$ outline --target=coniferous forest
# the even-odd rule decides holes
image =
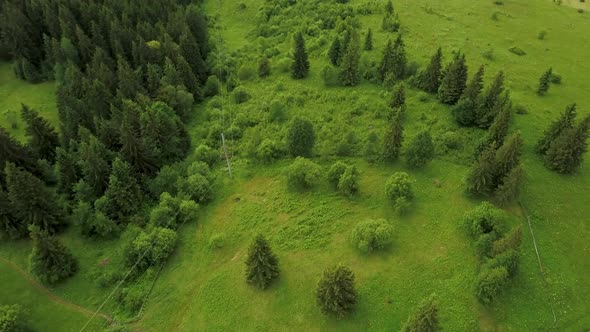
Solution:
[[[588,257],[590,185],[590,165],[587,153],[590,130],[590,101],[584,79],[590,68],[583,60],[590,50],[588,3],[566,0],[533,3],[522,0],[473,2],[446,0],[437,3],[363,0],[145,0],[4,0],[0,2],[0,308],[0,331],[67,331],[352,330],[400,331],[581,330],[589,329],[590,267]]]

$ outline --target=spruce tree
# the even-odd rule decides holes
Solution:
[[[59,138],[57,133],[54,128],[50,125],[48,121],[39,116],[39,113],[23,104],[22,106],[21,113],[22,118],[26,125],[25,131],[29,139],[28,143],[31,148],[40,159],[44,159],[52,163],[55,161],[55,150],[59,143]]]
[[[258,69],[258,74],[260,78],[268,77],[270,74],[270,63],[269,59],[265,56],[264,56],[260,59]]]
[[[278,278],[280,273],[277,258],[273,253],[265,238],[260,234],[258,234],[248,249],[248,255],[245,263],[247,267],[246,272],[246,279],[248,283],[252,284],[260,289],[265,289],[270,285],[272,281]]]
[[[202,93],[199,81],[193,72],[189,64],[184,57],[178,56],[176,60],[176,65],[177,71],[184,86],[186,87],[187,91],[191,93],[194,97],[194,99],[199,100],[201,97]]]
[[[393,4],[391,0],[390,0],[386,3],[385,10],[386,14],[388,15],[392,15],[394,13],[394,9]]]
[[[399,80],[403,79],[406,71],[406,65],[407,61],[405,49],[405,45],[402,38],[401,34],[399,34],[393,46],[392,63],[391,72],[395,80]]]
[[[78,265],[77,261],[68,248],[63,245],[58,239],[50,235],[46,231],[42,230],[36,226],[29,227],[31,237],[33,241],[33,247],[32,252],[29,258],[31,273],[44,283],[50,284],[54,284],[75,274],[78,269]]]
[[[431,135],[428,131],[423,131],[414,137],[407,148],[406,153],[406,159],[409,166],[416,168],[421,167],[427,164],[434,156],[434,146]]]
[[[35,225],[50,233],[55,233],[64,223],[57,197],[53,191],[49,188],[39,179],[30,173],[23,169],[18,167],[11,163],[6,163],[5,170],[8,195],[13,211],[15,217],[21,220],[27,225]]]
[[[79,164],[83,178],[91,187],[96,197],[100,197],[106,188],[111,170],[109,165],[110,151],[94,136],[88,130],[81,130],[81,142],[78,154],[79,158]]]
[[[17,167],[22,167],[28,171],[36,175],[40,175],[41,174],[38,168],[35,157],[34,159],[29,151],[29,150],[12,137],[4,127],[0,126],[0,164],[1,170],[4,170],[5,164],[8,162],[13,162]],[[2,183],[4,178],[4,173],[0,171],[0,183]]]
[[[76,163],[75,155],[73,151],[64,149],[59,146],[56,150],[56,169],[58,181],[58,192],[65,194],[69,197],[72,197],[73,193],[73,187],[78,180],[78,169]]]
[[[287,133],[287,148],[290,154],[295,157],[301,156],[308,157],[311,155],[315,141],[315,132],[312,123],[308,120],[299,118],[295,118],[291,123]]]
[[[537,95],[541,96],[545,95],[549,89],[550,85],[550,81],[553,74],[552,72],[552,68],[550,68],[545,72],[543,73],[539,80],[539,85],[537,91]]]
[[[207,65],[203,59],[202,54],[200,50],[200,46],[197,42],[190,30],[186,30],[180,37],[179,41],[179,45],[182,56],[186,59],[190,65],[195,76],[196,76],[200,83],[204,83],[207,78]]]
[[[389,105],[390,109],[396,110],[399,108],[405,109],[406,104],[405,101],[405,87],[403,83],[398,83],[393,89],[391,99]]]
[[[440,85],[438,92],[438,97],[441,102],[445,104],[452,105],[456,104],[460,98],[466,86],[467,76],[467,67],[465,61],[465,55],[459,52],[455,54],[453,59],[446,68],[444,72],[445,73]]]
[[[117,68],[118,90],[120,94],[123,98],[128,98],[133,99],[138,92],[142,92],[142,88],[141,79],[137,72],[132,69],[129,64],[123,57],[119,56],[117,62]]]
[[[385,79],[388,73],[391,73],[393,64],[392,63],[393,59],[392,61],[394,51],[393,44],[391,40],[388,40],[388,42],[383,52],[382,59],[380,63],[379,70],[379,77],[382,82],[386,80]]]
[[[292,64],[292,77],[295,79],[300,79],[305,78],[308,74],[310,66],[307,53],[305,47],[305,43],[302,32],[297,32],[294,37],[294,41],[295,43],[293,53],[294,58]]]
[[[353,272],[347,267],[340,265],[325,270],[318,284],[316,291],[316,299],[323,313],[327,315],[333,315],[340,318],[350,313],[355,309],[357,301],[357,294],[355,288],[355,281]]]
[[[398,110],[390,122],[390,126],[384,137],[383,158],[384,161],[391,162],[395,161],[399,156],[403,139],[403,132],[402,117],[400,112]]]
[[[137,211],[141,202],[141,191],[135,175],[130,165],[116,157],[112,165],[112,172],[109,178],[109,184],[105,194],[107,204],[104,212],[110,217],[118,220],[131,215]]]
[[[369,51],[373,49],[373,36],[371,28],[369,28],[367,32],[364,45],[364,49],[367,51]]]
[[[495,77],[492,83],[484,93],[479,108],[476,123],[482,128],[488,128],[501,108],[502,103],[507,100],[507,94],[503,95],[504,91],[504,75],[503,71],[499,71]]]
[[[354,86],[360,84],[359,66],[360,58],[360,54],[358,37],[355,33],[352,37],[349,43],[342,56],[341,63],[341,71],[339,75],[339,79],[341,84],[345,86]]]
[[[428,299],[424,300],[415,310],[410,316],[402,328],[402,332],[432,332],[441,330],[438,316],[438,305],[433,294]]]
[[[520,132],[516,132],[496,151],[496,167],[494,179],[494,188],[495,188],[502,184],[504,180],[510,173],[513,169],[519,165],[522,152],[523,144],[524,144]]]
[[[122,158],[127,162],[131,164],[136,172],[147,175],[154,174],[157,169],[157,164],[150,152],[145,146],[143,141],[140,136],[139,129],[135,126],[131,124],[130,120],[123,120],[119,128],[120,132],[119,136],[121,148],[119,152]]]
[[[453,115],[457,123],[463,126],[470,126],[475,125],[478,114],[479,100],[483,85],[484,66],[482,64],[469,82],[462,96],[457,105],[453,110]]]
[[[0,239],[4,239],[6,237],[10,239],[16,239],[21,238],[27,235],[27,224],[18,218],[17,218],[8,194],[0,187]]]
[[[505,100],[501,101],[500,100],[497,102],[502,104],[496,107],[501,107],[498,115],[495,117],[494,121],[490,127],[488,131],[487,138],[488,142],[496,142],[497,146],[501,146],[504,142],[506,136],[510,125],[512,110],[511,103]]]
[[[561,115],[559,119],[551,123],[548,129],[543,133],[543,137],[536,143],[535,149],[538,153],[544,155],[548,151],[550,146],[562,133],[565,130],[573,128],[576,115],[576,103],[567,106],[565,110]]]
[[[493,191],[494,187],[496,164],[496,144],[494,141],[479,157],[472,167],[467,179],[467,190],[472,193],[477,194],[487,194]]]
[[[331,64],[335,66],[339,66],[341,57],[342,50],[341,45],[340,38],[336,37],[332,44],[331,44],[330,48],[328,52],[328,56]]]
[[[550,146],[545,156],[545,163],[548,168],[562,174],[572,174],[582,163],[583,159],[583,155],[587,150],[587,140],[589,135],[590,125],[590,114],[586,118],[581,121],[578,125],[571,129],[566,129]]]
[[[442,69],[442,49],[439,47],[436,52],[432,57],[430,63],[426,69],[422,74],[420,78],[419,85],[421,89],[429,93],[437,93],[440,86],[441,81]]]
[[[518,199],[524,176],[524,171],[521,165],[517,165],[503,178],[501,183],[498,187],[494,193],[494,197],[497,202],[502,205],[505,205],[514,200]]]

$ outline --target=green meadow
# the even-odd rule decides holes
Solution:
[[[513,116],[510,132],[520,131],[525,142],[522,160],[526,176],[519,202],[505,207],[507,225],[522,227],[523,233],[519,271],[491,305],[482,305],[473,293],[479,266],[473,243],[460,223],[464,214],[482,201],[465,193],[465,180],[473,161],[473,149],[485,130],[458,127],[449,107],[437,102],[436,97],[406,86],[405,144],[421,130],[429,130],[435,141],[436,158],[420,170],[408,167],[403,156],[393,164],[370,163],[361,156],[365,140],[370,131],[382,138],[388,123],[386,111],[390,90],[364,80],[356,87],[326,87],[319,72],[329,62],[326,53],[335,34],[330,30],[306,39],[312,64],[308,78],[294,81],[284,64],[292,48],[291,35],[267,39],[256,36],[259,0],[227,1],[205,0],[205,12],[216,21],[209,33],[222,52],[239,60],[239,66],[256,67],[261,53],[273,46],[280,52],[271,58],[271,76],[262,79],[255,75],[241,79],[241,87],[252,97],[244,103],[235,103],[232,93],[208,98],[198,105],[188,126],[193,147],[210,140],[211,128],[229,128],[257,122],[257,129],[243,129],[239,135],[230,135],[227,142],[234,177],[230,178],[225,165],[217,164],[212,202],[202,207],[197,221],[187,223],[178,232],[178,246],[162,269],[138,318],[128,320],[112,297],[100,312],[122,318],[119,325],[134,331],[398,331],[418,304],[432,293],[437,295],[441,327],[448,331],[584,331],[590,328],[590,157],[587,153],[581,167],[573,175],[560,175],[547,169],[533,148],[545,129],[570,103],[577,102],[579,117],[590,113],[587,77],[590,73],[590,14],[571,7],[588,9],[588,4],[564,0],[562,6],[550,1],[503,0],[501,6],[491,1],[443,0],[398,0],[393,3],[400,18],[408,59],[424,68],[438,47],[442,47],[446,64],[455,50],[465,52],[470,76],[484,63],[486,86],[498,70],[504,71],[513,102],[528,111]],[[115,286],[101,287],[97,281],[100,275],[119,268],[124,239],[92,240],[79,237],[79,226],[72,226],[59,237],[81,262],[78,274],[50,289],[55,296],[93,311],[101,305]],[[287,185],[285,170],[294,160],[286,157],[271,164],[261,164],[250,157],[261,137],[284,141],[289,120],[301,115],[313,123],[317,136],[312,160],[322,166],[322,181],[311,190],[297,191]],[[49,297],[0,260],[0,305],[18,303],[29,309],[31,328],[41,331],[78,331],[90,317]],[[9,63],[0,63],[0,124],[18,139],[25,141],[24,127],[19,115],[21,102],[30,106],[58,127],[54,83],[29,84],[15,79]],[[359,302],[353,314],[341,320],[321,314],[314,292],[324,268],[340,263],[350,267],[355,275]],[[258,233],[264,234],[279,260],[280,278],[266,290],[258,290],[245,282],[245,261],[251,239]],[[358,221],[385,218],[394,226],[393,244],[386,250],[366,255],[359,252],[351,243],[351,233]],[[397,215],[385,193],[385,181],[396,171],[406,171],[412,179],[415,197],[407,214]],[[334,191],[325,178],[329,168],[337,160],[358,166],[360,191],[351,199]],[[369,28],[373,30],[374,50],[362,52],[362,59],[379,62],[386,43],[398,35],[381,29],[382,12],[357,16],[362,34]],[[29,239],[0,243],[0,256],[27,270],[31,244]],[[536,93],[540,75],[549,67],[562,76],[562,84],[552,85],[547,95],[540,97]],[[275,100],[285,106],[283,122],[270,121],[268,108]],[[442,137],[449,132],[460,138],[457,149],[446,148]],[[347,156],[338,155],[337,146],[349,137],[353,143]],[[87,330],[100,331],[107,325],[103,317],[94,318]],[[350,0],[352,7],[381,1]],[[527,53],[519,57],[508,50],[515,46]],[[211,245],[212,238],[220,239],[217,246]]]

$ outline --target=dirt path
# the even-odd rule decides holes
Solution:
[[[66,307],[70,309],[80,313],[90,318],[94,313],[93,311],[88,309],[69,301],[62,298],[56,295],[26,272],[17,265],[10,261],[4,258],[0,257],[0,262],[7,266],[9,268],[17,272],[31,285],[46,295],[51,301],[55,303]],[[112,320],[109,317],[101,313],[96,314],[105,320],[110,321]]]

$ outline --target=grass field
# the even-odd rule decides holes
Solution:
[[[229,140],[235,178],[230,180],[220,168],[214,201],[204,209],[198,223],[187,224],[179,233],[180,246],[163,270],[140,320],[129,327],[139,331],[235,331],[317,330],[371,331],[398,330],[418,302],[435,292],[439,299],[441,324],[446,331],[582,331],[590,329],[590,156],[575,175],[561,176],[546,169],[532,147],[549,123],[571,102],[577,102],[580,114],[590,113],[590,97],[587,90],[590,21],[587,14],[547,1],[506,0],[500,7],[491,1],[444,0],[439,2],[402,0],[393,2],[400,16],[408,58],[424,66],[440,45],[448,61],[452,49],[465,51],[471,74],[481,63],[486,64],[486,83],[499,70],[504,70],[514,102],[525,106],[529,114],[515,115],[511,130],[520,130],[525,140],[524,164],[527,176],[521,200],[524,210],[515,205],[507,208],[507,223],[522,226],[524,233],[520,271],[492,306],[482,307],[472,293],[478,265],[472,242],[460,228],[461,215],[480,202],[465,196],[463,180],[468,171],[473,144],[484,132],[455,126],[449,108],[437,103],[434,97],[410,89],[405,124],[407,140],[424,127],[435,133],[459,132],[464,139],[461,149],[446,154],[437,149],[437,158],[422,170],[408,169],[403,161],[387,166],[369,164],[360,158],[344,158],[346,162],[357,164],[360,174],[360,195],[350,200],[336,193],[325,182],[309,192],[299,193],[287,188],[283,169],[292,162],[286,159],[265,167],[245,160],[242,142]],[[292,100],[286,111],[289,118],[302,114],[311,119],[319,132],[314,159],[326,170],[336,158],[329,156],[335,137],[352,130],[362,140],[371,129],[381,134],[387,121],[379,112],[388,99],[383,87],[364,82],[356,88],[325,88],[318,72],[328,62],[323,49],[312,53],[310,78],[294,82],[288,73],[281,73],[274,58],[271,77],[241,81],[253,99],[241,105],[229,104],[222,115],[206,102],[199,106],[191,128],[195,147],[205,137],[210,126],[236,119],[267,116],[260,110],[273,99]],[[75,227],[61,237],[81,261],[81,271],[76,276],[52,290],[57,296],[94,310],[111,291],[96,285],[96,270],[116,267],[120,241],[94,242],[81,239]],[[30,308],[34,329],[76,331],[85,323],[85,316],[68,310],[44,297],[22,277],[0,263],[0,284],[15,286],[0,290],[0,303],[20,303]],[[226,52],[239,52],[253,64],[258,57],[258,41],[253,37],[259,0],[242,0],[247,9],[239,10],[236,2],[207,0],[204,5],[209,15],[217,16],[223,28],[221,32]],[[314,290],[324,268],[342,262],[355,272],[360,305],[350,318],[338,320],[323,316],[315,303]],[[7,110],[18,111],[21,101],[37,109],[53,123],[57,123],[53,84],[30,85],[14,80],[8,63],[0,65],[0,115]],[[259,291],[244,283],[244,258],[251,239],[258,232],[264,233],[279,258],[281,279],[267,291]],[[359,254],[349,242],[350,231],[359,220],[386,218],[396,227],[392,249],[370,256]],[[406,170],[414,180],[415,199],[408,214],[399,218],[389,206],[384,191],[384,181],[395,171]],[[359,16],[363,31],[373,28],[375,49],[364,56],[378,61],[388,37],[395,36],[381,31],[381,14]],[[31,244],[26,241],[0,244],[0,255],[25,269]],[[563,77],[562,85],[553,85],[547,96],[539,97],[535,94],[539,76],[550,66]],[[541,273],[526,216],[530,217],[543,269]],[[208,240],[216,234],[224,238],[223,248],[209,249]],[[277,46],[283,58],[290,50],[290,37]],[[262,133],[281,137],[284,133],[269,125]],[[507,50],[515,45],[527,53],[519,57]],[[25,138],[21,125],[11,132],[21,139]],[[109,313],[116,309],[112,300],[103,311]],[[482,55],[492,49],[492,61]],[[105,323],[97,319],[94,331]],[[352,5],[362,4],[364,0],[351,0]],[[537,38],[541,31],[547,32],[543,40]]]

